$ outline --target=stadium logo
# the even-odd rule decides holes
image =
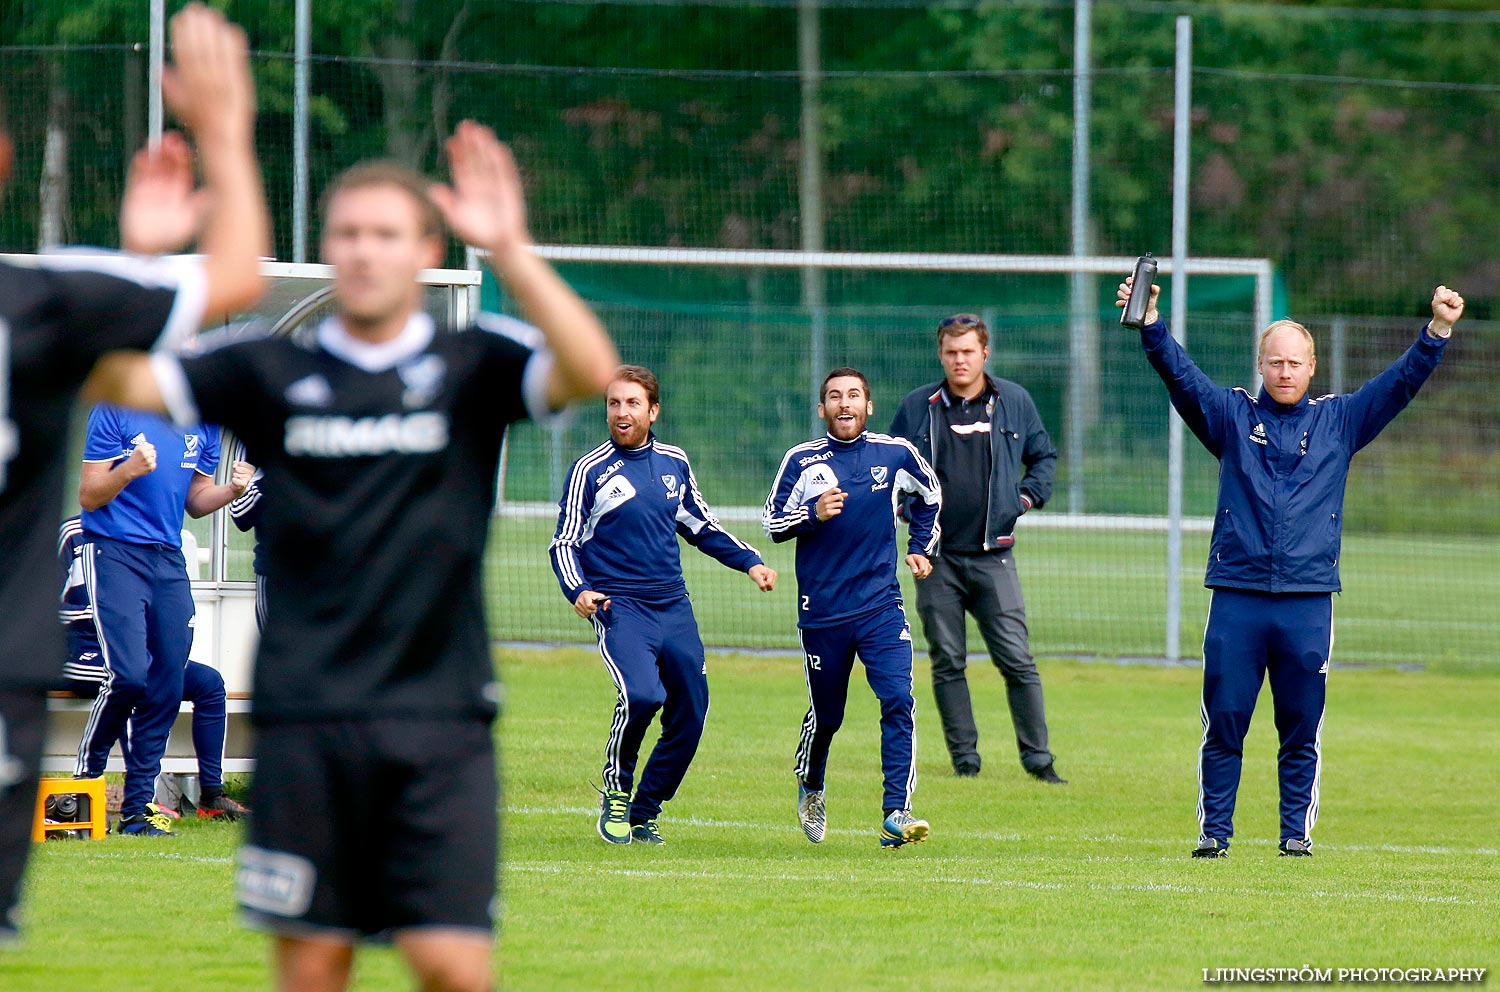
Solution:
[[[1263,423],[1257,423],[1249,436],[1249,440],[1264,446],[1268,444],[1265,428]]]
[[[595,485],[600,486],[613,473],[623,467],[624,463],[623,459],[620,459],[607,466],[603,472],[595,478]]]
[[[798,462],[799,467],[804,468],[810,464],[826,460],[832,457],[833,451],[829,450],[820,454],[801,458]]]
[[[426,412],[403,415],[394,414],[357,418],[342,416],[295,416],[287,419],[284,437],[284,449],[289,456],[330,457],[336,458],[398,454],[427,454],[443,450],[449,442],[449,422],[445,414]]]

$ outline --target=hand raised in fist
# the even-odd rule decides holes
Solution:
[[[1436,337],[1445,338],[1451,334],[1452,327],[1463,314],[1465,305],[1463,298],[1455,291],[1440,285],[1435,289],[1431,304],[1433,316],[1430,326],[1431,333]]]
[[[824,492],[818,499],[815,505],[816,515],[819,521],[826,521],[840,514],[847,494],[841,488],[835,487]]]
[[[137,478],[153,472],[157,463],[157,449],[148,441],[142,440],[133,450],[124,465],[124,471],[130,473],[130,478]]]

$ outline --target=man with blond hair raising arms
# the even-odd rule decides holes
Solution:
[[[1287,320],[1274,321],[1261,335],[1257,362],[1265,386],[1257,393],[1214,385],[1172,337],[1155,304],[1161,288],[1154,285],[1140,338],[1149,361],[1165,383],[1173,406],[1207,450],[1220,461],[1219,494],[1205,583],[1213,591],[1204,640],[1203,735],[1199,753],[1199,838],[1193,858],[1227,857],[1245,739],[1262,683],[1269,675],[1279,739],[1280,851],[1283,856],[1310,856],[1318,808],[1326,685],[1333,639],[1333,593],[1340,591],[1338,567],[1345,486],[1351,459],[1405,408],[1437,366],[1465,302],[1456,292],[1439,285],[1431,301],[1432,317],[1402,356],[1352,394],[1308,397],[1316,362],[1313,338],[1303,325]],[[1128,279],[1118,287],[1118,305],[1124,307],[1133,283]]]

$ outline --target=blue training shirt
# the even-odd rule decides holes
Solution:
[[[1220,464],[1218,500],[1205,579],[1209,588],[1235,588],[1277,593],[1316,593],[1340,591],[1339,563],[1345,488],[1352,456],[1375,438],[1410,402],[1440,361],[1447,339],[1434,339],[1424,328],[1403,355],[1352,394],[1305,397],[1290,406],[1275,402],[1264,388],[1254,397],[1243,389],[1217,386],[1202,372],[1160,319],[1141,330],[1141,342],[1150,363],[1167,386],[1170,400],[1182,419]]]
[[[908,553],[932,557],[938,544],[941,489],[936,473],[907,440],[866,431],[849,442],[827,436],[793,447],[785,455],[764,509],[763,527],[777,543],[796,538],[799,628],[815,628],[828,626],[902,601],[896,570],[896,529],[898,496],[910,492]],[[847,493],[841,514],[820,522],[815,511],[816,500],[825,492],[837,486]]]
[[[220,460],[220,432],[218,426],[199,424],[189,428],[178,428],[164,417],[102,403],[95,406],[89,415],[83,457],[85,463],[118,463],[129,457],[142,440],[150,442],[157,450],[156,470],[129,483],[112,501],[96,510],[81,513],[84,534],[136,544],[158,544],[180,550],[182,521],[188,492],[195,472],[212,478]]]
[[[559,507],[558,527],[549,550],[561,589],[571,604],[584,590],[646,602],[667,603],[686,594],[677,536],[729,567],[743,572],[763,562],[757,551],[724,530],[703,499],[684,450],[661,442],[653,433],[640,449],[622,449],[611,439],[578,459],[570,468]]]

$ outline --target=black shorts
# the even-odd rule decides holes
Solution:
[[[40,761],[44,744],[46,720],[46,694],[44,690],[0,689],[0,944],[17,928],[13,913],[19,901],[22,877],[32,844],[31,832],[38,791]]]
[[[483,720],[384,718],[258,726],[249,836],[237,859],[236,888],[245,924],[285,936],[388,939],[393,932],[420,926],[493,931],[498,857],[498,787],[491,726]]]

